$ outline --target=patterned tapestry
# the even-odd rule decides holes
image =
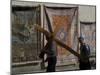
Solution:
[[[77,40],[77,7],[72,7],[66,8],[60,7],[62,8],[58,7],[55,8],[51,7],[45,7],[45,19],[44,21],[45,29],[49,31],[50,32],[54,32],[55,37],[57,38],[70,47],[77,51],[77,43],[78,45]],[[62,47],[58,45],[57,46],[58,57],[57,55],[58,63],[60,64],[64,64],[65,62],[65,65],[68,61],[72,61],[76,59],[74,55],[73,55],[65,49]]]
[[[91,54],[95,54],[96,46],[96,23],[94,22],[80,22],[81,35],[84,37],[86,43],[90,46],[90,47],[91,52],[90,50]]]
[[[39,51],[41,44],[40,33],[36,31],[33,31],[34,24],[39,24],[40,26],[40,19],[39,21],[40,17],[40,8],[39,6],[35,7],[25,7],[17,6],[13,6],[12,9],[12,15],[11,13],[12,17],[12,62],[16,63],[17,62],[24,62],[29,61],[38,60],[38,56],[37,56],[40,50]]]

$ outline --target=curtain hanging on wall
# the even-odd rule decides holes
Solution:
[[[81,34],[84,38],[86,43],[90,46],[91,53],[94,53],[95,55],[96,45],[96,23],[94,22],[80,22],[80,28]]]
[[[14,62],[20,62],[33,61],[38,59],[38,56],[37,56],[39,52],[41,41],[40,41],[41,39],[39,38],[40,36],[38,32],[33,31],[34,24],[39,24],[40,26],[40,19],[39,21],[40,17],[40,7],[38,6],[34,7],[20,6],[13,6],[12,9],[12,57],[13,55],[12,60]]]
[[[56,38],[57,38],[67,45],[75,50],[77,50],[77,23],[78,17],[77,12],[78,8],[76,7],[51,7],[45,6],[44,9],[45,7],[44,11],[45,11],[44,17],[45,15],[44,21],[45,29],[49,31],[49,32],[53,32]],[[58,45],[57,44],[58,59],[58,63],[66,63],[66,61],[71,61],[76,57],[74,56],[62,47]]]

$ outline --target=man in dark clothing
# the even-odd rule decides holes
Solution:
[[[91,69],[89,58],[90,52],[90,47],[89,46],[85,44],[84,39],[83,37],[79,37],[78,39],[80,43],[80,53],[79,66],[80,70],[87,70]]]
[[[44,60],[48,62],[47,70],[45,71],[50,72],[55,72],[56,65],[57,57],[56,58],[57,54],[56,49],[56,44],[53,40],[51,36],[51,38],[47,37],[46,36],[47,43],[43,49],[42,49],[40,54],[39,57],[43,59],[44,58],[44,54],[48,55],[47,56],[47,58],[48,59]]]

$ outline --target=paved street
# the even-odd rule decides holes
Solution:
[[[32,64],[32,63],[28,65],[18,66],[14,66],[12,69],[12,71],[13,75],[18,74],[24,74],[24,73],[28,74],[33,73],[37,73],[46,72],[46,69],[41,70],[40,64]],[[70,65],[66,65],[58,66],[56,68],[56,72],[61,71],[70,71],[75,70],[73,71],[78,70],[79,70],[79,66],[77,62],[77,64],[71,64],[70,62]],[[91,58],[90,61],[92,61],[92,66],[91,64],[92,69],[95,69],[96,68],[96,64],[93,64],[93,60],[96,58]],[[45,65],[47,65],[46,63]],[[24,62],[24,64],[25,64],[25,63]],[[28,64],[28,63],[27,62],[27,64]],[[21,65],[22,65],[22,64],[21,63]]]
[[[25,74],[30,73],[38,73],[39,71],[39,73],[47,71],[45,70],[47,69],[42,70],[41,71],[40,66],[34,66],[30,65],[30,66],[16,67],[12,68],[12,73],[15,75],[16,74],[20,74],[27,73]],[[56,71],[65,71],[74,70],[78,70],[78,65],[71,65],[67,66],[60,66],[56,67]]]

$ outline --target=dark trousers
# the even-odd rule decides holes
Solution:
[[[79,66],[80,70],[90,70],[91,68],[91,66],[89,60],[86,61],[88,62],[84,62],[80,60],[79,62]]]
[[[56,67],[56,63],[57,59],[56,56],[54,57],[48,57],[47,60],[48,61],[47,72],[55,72]]]

